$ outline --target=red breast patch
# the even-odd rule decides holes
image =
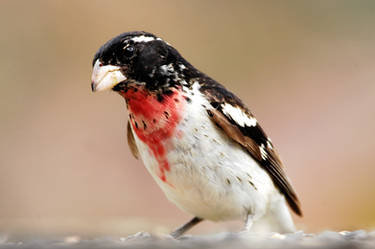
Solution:
[[[152,94],[148,91],[141,88],[136,88],[134,87],[125,92],[119,92],[126,99],[130,116],[130,121],[136,134],[140,140],[147,144],[155,157],[159,165],[159,176],[162,181],[167,182],[165,172],[170,170],[170,166],[166,157],[166,152],[165,145],[172,136],[176,134],[176,127],[180,121],[181,117],[180,113],[184,110],[184,106],[187,102],[181,92],[176,89],[167,94],[160,95]],[[181,136],[180,132],[177,133]]]

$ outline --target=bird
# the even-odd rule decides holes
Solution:
[[[300,201],[285,172],[285,168],[271,140],[260,126],[256,118],[242,100],[219,83],[193,66],[172,46],[161,38],[151,33],[143,31],[132,31],[123,33],[107,41],[95,54],[92,64],[93,68],[91,82],[91,88],[93,92],[108,90],[116,92],[124,98],[128,112],[127,137],[129,147],[134,157],[142,161],[147,170],[168,199],[182,210],[192,215],[193,218],[170,234],[177,239],[194,226],[204,220],[216,221],[239,220],[244,221],[244,231],[267,228],[271,232],[289,233],[295,231],[295,226],[288,207],[298,216],[302,216]]]

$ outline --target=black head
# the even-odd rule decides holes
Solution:
[[[125,87],[128,83],[143,84],[150,90],[156,90],[178,84],[188,84],[188,79],[192,78],[198,73],[176,50],[163,40],[150,33],[144,32],[137,31],[124,33],[110,40],[99,49],[94,58],[93,63],[94,70],[93,74],[92,83],[93,92],[110,88],[114,90],[118,91]]]

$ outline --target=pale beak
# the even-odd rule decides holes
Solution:
[[[120,67],[111,65],[102,65],[98,58],[95,63],[93,68],[92,79],[91,87],[93,92],[103,91],[104,90],[111,89],[116,85],[121,82],[127,79],[122,73],[120,69]]]

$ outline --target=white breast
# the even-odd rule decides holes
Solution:
[[[244,149],[225,134],[211,121],[204,106],[211,106],[198,89],[197,83],[190,92],[191,103],[187,103],[185,113],[175,131],[181,134],[170,139],[166,145],[167,157],[170,167],[170,171],[165,172],[167,183],[160,180],[158,172],[159,166],[148,146],[135,136],[135,140],[142,160],[148,170],[155,180],[165,193],[168,199],[187,212],[199,217],[211,220],[220,220],[235,219],[245,217],[250,213],[260,217],[264,215],[272,198],[280,195],[274,186],[270,177]]]

